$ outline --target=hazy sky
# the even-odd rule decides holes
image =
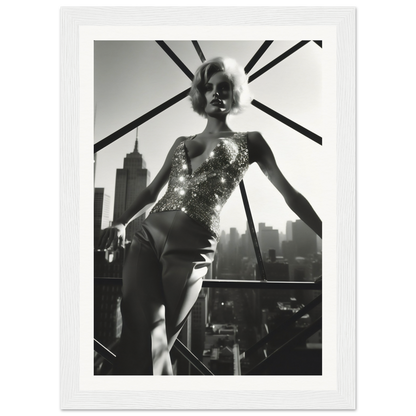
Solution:
[[[191,86],[190,80],[155,41],[96,41],[94,67],[95,87],[95,143]],[[309,43],[250,84],[250,89],[255,99],[317,134],[323,136],[322,85],[322,49],[313,42]],[[229,118],[229,125],[235,131],[260,131],[272,148],[278,165],[290,183],[308,199],[319,214],[325,203],[322,185],[324,181],[324,156],[321,146],[252,106],[243,113]],[[205,119],[192,112],[189,99],[184,99],[139,127],[139,151],[143,154],[152,180],[160,169],[168,151],[176,138],[201,132],[205,126]],[[286,205],[282,197],[261,172],[257,165],[252,165],[244,179],[253,215],[254,223],[263,222],[285,232],[286,221],[298,218]],[[133,151],[136,134],[134,130],[99,152],[97,156],[95,186],[102,187],[111,198],[111,216],[113,211],[116,168],[122,168],[124,156]],[[244,67],[261,45],[262,41],[200,41],[200,46],[207,60],[220,55],[234,58]],[[238,187],[222,211],[221,220],[222,230],[237,227],[241,234],[246,228],[246,219]],[[166,41],[168,45],[193,73],[201,62],[190,41]],[[250,73],[252,74],[298,42],[274,41]]]

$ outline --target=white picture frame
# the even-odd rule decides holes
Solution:
[[[355,53],[355,8],[350,7],[220,8],[196,7],[151,8],[105,7],[101,8],[63,7],[61,13],[61,245],[61,409],[68,409],[326,409],[354,409],[356,405],[356,330],[355,323],[356,283],[356,162]],[[238,32],[246,27],[282,28],[303,31],[323,28],[333,30],[336,46],[336,117],[336,234],[334,242],[336,278],[332,287],[336,300],[331,319],[337,329],[334,347],[334,361],[333,376],[328,388],[313,389],[299,388],[282,389],[269,382],[267,388],[248,388],[247,383],[228,389],[219,383],[199,389],[187,388],[188,380],[173,385],[170,378],[158,379],[158,387],[142,388],[120,388],[120,379],[111,386],[111,377],[106,377],[94,385],[88,384],[83,375],[85,357],[93,351],[93,340],[85,337],[85,317],[91,314],[92,304],[83,292],[85,277],[91,275],[91,266],[82,256],[83,249],[91,247],[91,236],[84,226],[85,213],[92,207],[84,202],[91,190],[82,186],[82,178],[91,174],[83,168],[93,161],[85,160],[81,138],[91,134],[91,126],[83,120],[92,97],[85,97],[86,84],[92,80],[91,68],[85,68],[81,57],[83,34],[94,37],[95,30],[102,34],[111,28],[123,30],[148,27],[164,29],[175,27],[176,36],[186,36],[186,28],[195,25],[196,20],[199,26],[226,26]],[[258,379],[254,378],[251,383],[256,384]]]

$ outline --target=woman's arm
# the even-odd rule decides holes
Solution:
[[[119,246],[124,244],[125,227],[132,221],[148,209],[151,205],[155,203],[161,190],[168,180],[171,168],[172,159],[174,152],[179,144],[186,139],[184,137],[179,137],[175,142],[171,148],[160,171],[158,173],[153,181],[142,191],[139,194],[135,200],[121,216],[114,221],[112,226],[103,230],[99,240],[97,248],[102,249],[107,249],[116,250]]]
[[[259,166],[265,175],[283,196],[286,202],[295,214],[309,226],[318,236],[322,238],[322,222],[310,204],[305,197],[295,190],[282,174],[276,163],[273,153],[265,140],[259,132],[250,132],[248,135],[248,146],[250,163],[256,162]]]

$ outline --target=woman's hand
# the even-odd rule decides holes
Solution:
[[[115,224],[103,230],[102,230],[100,238],[98,243],[97,248],[101,250],[107,250],[114,253],[118,251],[120,248],[124,248],[125,238],[125,225],[120,223],[121,224]]]

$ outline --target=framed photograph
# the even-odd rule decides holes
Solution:
[[[282,8],[267,7],[77,8],[61,8],[61,408],[71,409],[354,409],[356,400],[355,255],[355,174],[355,9],[350,7]],[[126,325],[129,311],[160,295],[161,318],[154,325],[147,345],[140,342],[143,331]],[[208,230],[213,249],[197,252],[186,227]],[[135,205],[151,183],[158,192],[151,207]],[[163,266],[160,289],[148,282],[159,266],[148,258],[152,254]],[[190,299],[189,308],[175,317],[175,333],[169,339],[171,312]],[[187,260],[177,269],[186,244],[205,261]],[[177,212],[163,238],[154,223]],[[156,352],[158,322],[162,322],[165,352]],[[144,268],[131,261],[144,251],[144,237],[149,247]],[[109,250],[105,228],[117,239],[118,250]],[[169,258],[158,244],[163,240],[164,251],[169,237],[176,245]],[[140,212],[124,221],[131,205],[140,206]],[[187,281],[177,280],[177,270],[186,270]],[[123,353],[131,370],[120,371]],[[203,72],[205,68],[223,65],[219,70]],[[146,276],[138,287],[136,275]],[[237,66],[245,81],[237,79]]]

